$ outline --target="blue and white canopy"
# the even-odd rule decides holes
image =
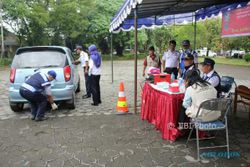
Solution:
[[[134,29],[134,11],[137,6],[138,25],[138,29],[147,28],[152,28],[159,27],[163,25],[181,24],[191,22],[195,20],[199,20],[215,16],[224,11],[231,10],[248,5],[250,1],[238,0],[177,0],[126,0],[123,5],[117,13],[113,19],[110,25],[110,32],[129,31]]]

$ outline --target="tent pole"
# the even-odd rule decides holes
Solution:
[[[111,31],[111,82],[113,83],[114,80],[113,75],[113,34]]]
[[[197,25],[196,14],[195,12],[194,19],[195,19],[194,26],[194,50],[196,50],[196,43],[197,29]]]
[[[135,40],[134,49],[135,53],[134,58],[134,112],[136,115],[137,111],[137,58],[138,42],[138,29],[137,31],[138,26],[138,22],[137,18],[138,20],[137,13],[137,5],[134,11],[134,28],[135,26],[134,39]]]

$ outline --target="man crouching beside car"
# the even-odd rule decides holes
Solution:
[[[51,88],[51,81],[52,81],[56,78],[56,74],[57,75],[55,71],[51,70],[46,74],[40,72],[32,75],[28,78],[26,80],[22,85],[20,88],[19,92],[22,97],[26,99],[30,103],[32,116],[31,119],[37,121],[42,121],[47,119],[47,117],[45,117],[45,112],[47,105],[47,100],[50,103],[53,110],[56,110],[58,107],[54,102],[52,95]]]

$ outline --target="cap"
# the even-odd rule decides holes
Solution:
[[[78,45],[77,45],[75,50],[79,50],[78,49],[82,50],[83,49],[82,46]]]
[[[187,60],[194,60],[194,58],[193,54],[189,53],[185,54],[185,55],[184,59]]]
[[[188,40],[183,40],[182,43],[183,47],[184,46],[190,45],[190,41]]]
[[[209,65],[214,66],[215,65],[215,61],[214,60],[209,58],[205,58],[203,62],[200,64],[205,65]]]
[[[49,75],[55,79],[56,79],[57,74],[56,73],[54,70],[50,70],[49,72],[48,70],[48,75]]]

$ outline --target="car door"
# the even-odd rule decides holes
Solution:
[[[73,63],[74,61],[72,52],[71,52],[69,48],[67,51],[69,59],[69,63],[71,67],[72,73],[71,72],[72,76],[72,80],[75,87],[75,89],[77,89],[79,78],[78,69],[77,71],[77,66],[74,64]]]

